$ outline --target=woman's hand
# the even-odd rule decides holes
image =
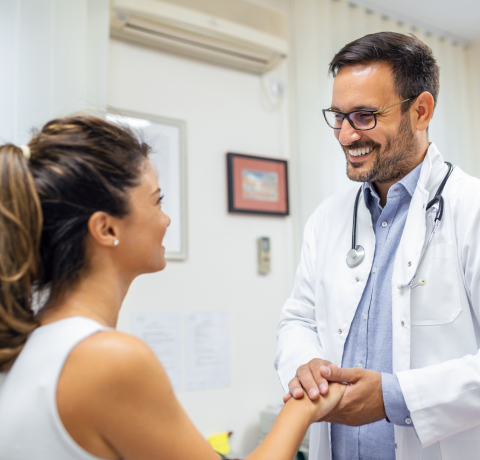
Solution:
[[[347,385],[338,383],[329,383],[328,393],[325,395],[321,395],[316,399],[312,401],[306,395],[300,400],[295,400],[292,398],[288,403],[294,403],[294,401],[301,402],[310,408],[311,414],[310,424],[319,421],[328,415],[327,414],[335,408],[343,396],[345,392]]]

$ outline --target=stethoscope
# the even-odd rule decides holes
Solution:
[[[408,287],[415,288],[421,283],[413,284],[413,283],[424,260],[431,242],[439,224],[443,216],[443,211],[444,203],[442,195],[443,190],[448,179],[453,171],[453,167],[451,163],[445,162],[448,166],[448,171],[439,187],[433,199],[427,204],[426,211],[428,211],[434,204],[438,203],[438,207],[435,218],[433,229],[430,236],[422,256],[421,257],[415,273],[409,283],[405,284],[399,284],[398,288],[402,289]],[[348,252],[346,258],[347,265],[351,268],[358,266],[365,259],[365,249],[360,245],[356,245],[356,233],[358,206],[359,201],[363,187],[362,185],[357,193],[354,206],[352,233],[352,247]]]

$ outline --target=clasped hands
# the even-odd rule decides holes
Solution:
[[[283,397],[285,403],[291,398],[301,399],[306,393],[311,400],[319,399],[320,394],[324,395],[328,393],[329,382],[341,382],[347,384],[347,388],[339,402],[328,414],[318,421],[324,421],[351,426],[359,426],[381,420],[386,417],[383,399],[381,376],[379,372],[365,369],[353,368],[343,369],[328,361],[320,359],[313,359],[308,363],[299,367],[295,377],[289,382],[289,393]]]

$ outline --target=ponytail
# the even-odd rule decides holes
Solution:
[[[0,372],[8,371],[23,347],[29,334],[38,326],[32,307],[33,285],[38,275],[39,259],[39,248],[42,226],[42,212],[40,200],[34,185],[34,179],[29,168],[30,149],[26,146],[18,147],[8,144],[0,147]]]

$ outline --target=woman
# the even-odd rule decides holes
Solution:
[[[0,369],[4,374],[0,389],[0,460],[119,459],[217,460],[218,456],[197,431],[177,401],[164,370],[150,349],[138,339],[114,330],[121,305],[131,283],[138,275],[163,270],[166,264],[162,241],[171,219],[161,209],[162,197],[155,174],[147,158],[149,148],[126,129],[94,117],[85,116],[58,119],[50,122],[25,146],[4,145],[0,150]],[[332,384],[328,396],[313,402],[306,398],[288,401],[268,437],[248,458],[252,460],[291,460],[309,425],[329,412],[343,395],[343,386]],[[32,310],[32,289],[50,293],[47,302],[37,316]]]

